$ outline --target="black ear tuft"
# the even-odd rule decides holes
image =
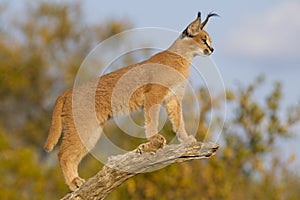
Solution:
[[[210,12],[212,13],[209,13],[204,22],[201,23],[201,29],[203,29],[205,27],[209,20],[209,18],[214,17],[220,17],[218,14],[214,13]]]
[[[208,14],[208,18],[215,16],[216,17],[220,17],[218,14],[211,12]]]
[[[197,17],[200,18],[201,18],[201,12],[198,12],[198,13]]]

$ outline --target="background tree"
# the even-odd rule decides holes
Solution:
[[[57,199],[63,196],[68,190],[58,165],[55,153],[44,155],[42,148],[49,128],[53,104],[59,93],[73,85],[75,75],[82,61],[93,47],[101,41],[130,27],[130,22],[113,20],[101,25],[90,25],[85,22],[80,3],[73,4],[63,3],[50,3],[42,2],[28,2],[17,18],[8,5],[1,5],[0,51],[0,197],[4,199]],[[282,88],[280,83],[274,83],[273,89],[262,99],[255,98],[260,86],[264,83],[262,78],[258,78],[253,84],[236,88],[227,92],[227,102],[231,112],[226,121],[220,141],[221,148],[213,159],[206,161],[195,161],[166,167],[153,173],[143,174],[129,180],[106,199],[199,199],[199,195],[205,199],[299,199],[300,176],[291,170],[290,166],[297,154],[289,155],[285,160],[279,150],[278,143],[293,137],[293,127],[299,122],[300,112],[299,105],[292,106],[286,113],[281,108]],[[211,109],[211,100],[205,88],[199,88],[198,97],[200,104],[200,120],[197,136],[200,141],[208,131],[207,126]],[[111,120],[105,128],[109,138],[119,146],[126,149],[132,149],[144,141],[125,135]],[[93,175],[100,169],[101,163],[89,155],[80,166],[80,172],[85,179]],[[174,135],[168,122],[162,131],[169,140]],[[122,66],[133,62],[137,59],[131,56],[123,59]],[[137,122],[142,124],[143,116],[137,113],[132,116]],[[219,123],[217,118],[214,124]],[[212,101],[218,101],[217,97]]]

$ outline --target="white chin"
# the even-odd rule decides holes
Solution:
[[[204,52],[199,52],[195,55],[206,57],[210,55],[209,54],[205,54]]]

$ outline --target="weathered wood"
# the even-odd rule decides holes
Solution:
[[[92,177],[82,186],[77,190],[64,196],[61,200],[79,200],[83,199],[94,200],[99,200],[103,199],[111,192],[128,179],[140,173],[147,172],[160,168],[173,163],[182,162],[190,160],[208,158],[215,154],[218,148],[218,144],[195,142],[196,143],[184,144],[177,144],[167,145],[163,148],[158,150],[154,153],[153,152],[140,154],[135,150],[127,153],[123,155],[119,155],[110,157],[107,163],[96,175]]]

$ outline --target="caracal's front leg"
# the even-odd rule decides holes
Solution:
[[[169,119],[171,122],[173,127],[173,131],[177,134],[178,140],[181,142],[196,142],[196,141],[195,137],[191,135],[189,136],[186,132],[183,119],[181,101],[176,97],[178,96],[174,95],[165,100],[165,107],[167,111]]]
[[[144,110],[145,118],[145,129],[146,129],[145,133],[147,138],[153,147],[154,148],[161,148],[165,145],[166,141],[164,137],[162,135],[158,134],[159,116],[160,108],[161,107],[160,103],[159,98],[155,97],[151,94],[145,94]]]

